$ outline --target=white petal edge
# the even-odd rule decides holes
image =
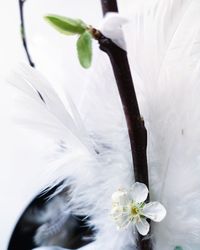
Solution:
[[[129,218],[127,216],[125,220],[125,218],[122,219],[122,218],[116,222],[117,228],[118,231],[124,229],[125,229],[129,226],[130,222]]]
[[[141,220],[136,223],[136,227],[139,233],[144,236],[148,234],[150,227],[149,223],[145,220],[147,219],[143,219],[143,217]]]
[[[142,183],[136,182],[136,184],[135,182],[130,190],[132,199],[136,202],[139,203],[143,202],[147,199],[148,193],[148,189],[146,185]]]
[[[157,202],[151,202],[147,204],[146,204],[143,209],[143,215],[148,218],[156,222],[160,222],[161,221],[165,218],[166,214],[166,210],[164,206],[161,203]]]
[[[123,206],[127,205],[127,204],[129,200],[129,196],[127,191],[122,189],[123,190],[119,190],[113,193],[112,198],[112,203],[115,204],[115,203],[121,206]]]
[[[115,206],[116,207],[112,208],[111,212],[111,216],[113,220],[117,226],[118,231],[119,230],[127,227],[130,221],[128,213],[123,212],[123,207],[119,207]]]
[[[114,206],[116,207],[113,207],[111,211],[111,215],[113,219],[119,218],[123,213],[123,208],[119,206]]]

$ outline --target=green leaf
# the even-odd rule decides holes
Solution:
[[[69,35],[82,34],[86,31],[87,27],[87,26],[82,20],[76,19],[72,19],[70,18],[57,15],[48,15],[44,17],[47,22],[49,23],[60,32],[66,35]]]
[[[85,68],[89,68],[91,66],[92,56],[92,35],[87,31],[85,31],[79,38],[77,42],[77,48],[79,61],[81,65]]]

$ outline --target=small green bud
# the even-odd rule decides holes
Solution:
[[[71,35],[82,34],[86,31],[87,27],[87,26],[82,20],[78,19],[72,19],[70,18],[57,15],[48,15],[44,17],[47,22],[49,23],[56,29],[60,32],[66,35]]]
[[[79,38],[77,42],[77,49],[79,61],[81,65],[85,68],[89,68],[91,66],[92,58],[92,36],[89,31],[85,31]]]

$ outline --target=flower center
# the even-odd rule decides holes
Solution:
[[[131,214],[133,217],[137,216],[140,212],[140,210],[137,206],[133,205],[131,207]]]

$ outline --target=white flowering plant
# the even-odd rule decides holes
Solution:
[[[147,220],[148,218],[155,222],[160,222],[165,218],[166,214],[166,209],[161,203],[156,201],[154,202],[144,203],[148,196],[148,189],[146,185],[142,183],[137,182],[128,190],[124,189],[120,189],[112,194],[112,204],[111,215],[119,230],[126,228],[130,225],[135,225],[139,233],[144,236],[147,235],[150,229],[150,226]]]

